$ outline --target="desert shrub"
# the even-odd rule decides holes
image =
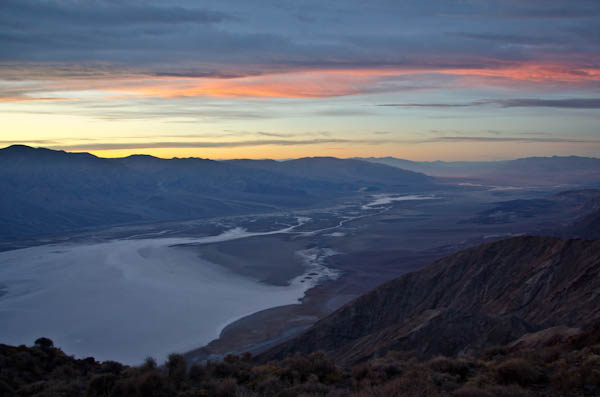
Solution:
[[[152,357],[147,357],[144,362],[144,363],[140,368],[144,371],[157,369],[157,364],[156,360]]]
[[[172,395],[169,393],[169,389],[164,378],[159,372],[155,371],[149,371],[142,375],[139,379],[139,383],[137,388],[142,396],[147,397],[160,397]]]
[[[247,363],[251,363],[253,358],[251,353],[249,352],[244,352],[241,356],[240,360]]]
[[[62,382],[58,382],[49,385],[44,391],[36,395],[36,397],[65,397],[78,396],[83,395],[83,390],[75,383]]]
[[[229,363],[225,362],[219,362],[215,363],[210,363],[207,367],[211,369],[213,376],[222,379],[231,377],[235,374],[235,369],[233,365]]]
[[[41,337],[37,339],[34,341],[35,346],[42,348],[50,348],[54,346],[54,344],[52,340],[46,337]]]
[[[232,378],[227,378],[219,381],[216,385],[214,396],[217,397],[235,397],[238,390],[238,388],[236,380]]]
[[[369,365],[365,363],[361,363],[361,364],[354,366],[351,370],[351,374],[352,378],[359,382],[364,379],[368,377],[370,373],[370,367]]]
[[[414,397],[429,396],[434,397],[442,395],[427,372],[422,370],[412,369],[401,376],[385,384],[368,387],[357,392],[351,395],[358,397]]]
[[[170,354],[167,361],[166,366],[167,367],[169,380],[179,387],[181,383],[185,380],[187,369],[187,362],[184,356],[180,354]]]
[[[563,392],[567,392],[579,389],[583,387],[583,378],[579,369],[575,368],[561,368],[551,377],[550,382],[553,389],[557,391]]]
[[[315,377],[309,380],[308,382],[291,387],[286,390],[282,391],[278,396],[284,397],[307,396],[324,396],[329,394],[329,387],[323,384],[318,382],[315,375]]]
[[[484,389],[476,386],[466,385],[455,391],[452,395],[458,397],[495,397],[492,393]]]
[[[302,383],[306,381],[311,374],[315,374],[322,383],[331,383],[338,379],[339,379],[339,372],[333,361],[328,358],[322,352],[316,352],[306,356],[302,356],[297,354],[284,360],[282,364],[282,376],[290,380],[290,383]]]
[[[49,379],[75,379],[78,375],[78,369],[72,364],[64,364],[66,365],[61,365],[54,368],[50,373]]]
[[[92,377],[88,384],[86,393],[86,397],[106,397],[110,396],[117,379],[116,375],[110,374],[99,374]]]
[[[526,397],[531,396],[531,393],[517,385],[492,385],[485,389],[488,391],[495,397]]]
[[[277,396],[286,386],[279,378],[273,374],[265,375],[260,379],[260,381],[252,388],[256,391],[262,396]]]
[[[556,362],[558,360],[563,356],[563,352],[560,346],[552,346],[540,350],[536,352],[536,359],[541,363],[545,365]]]
[[[492,347],[485,348],[481,353],[481,358],[485,360],[493,360],[498,359],[504,357],[508,354],[508,349],[504,346],[490,346]]]
[[[398,362],[387,358],[385,359],[376,359],[364,364],[360,365],[355,369],[352,370],[352,377],[358,381],[362,379],[368,380],[368,383],[373,384],[381,384],[403,373],[403,370]]]
[[[529,392],[516,385],[490,385],[483,387],[472,386],[470,385],[465,385],[465,386],[455,391],[452,395],[458,397],[525,397],[530,396]]]
[[[191,366],[188,372],[188,377],[191,381],[198,382],[202,380],[206,377],[207,373],[206,369],[203,365],[196,363]]]
[[[117,362],[113,361],[106,361],[101,364],[100,372],[103,373],[110,373],[115,375],[119,375],[123,369],[124,367],[123,365]]]
[[[234,354],[227,354],[223,359],[223,361],[229,364],[234,364],[240,361],[240,357]]]
[[[472,364],[467,361],[463,359],[451,359],[443,356],[439,356],[429,361],[429,367],[435,371],[440,372],[447,373],[459,377],[463,381],[466,379],[471,370]]]
[[[36,381],[38,382],[33,382],[22,386],[18,388],[18,394],[28,396],[38,395],[42,393],[48,386],[48,382],[44,381]]]
[[[496,380],[501,384],[518,384],[522,386],[528,386],[540,382],[542,379],[542,374],[532,363],[520,358],[511,358],[511,359],[504,361],[495,368],[495,372]]]
[[[114,387],[112,392],[111,397],[133,397],[139,395],[136,383],[134,379],[122,379],[117,381]]]
[[[36,368],[36,364],[32,355],[25,351],[20,351],[13,355],[12,359],[12,363],[19,371],[26,372],[33,372],[33,373],[37,372]]]

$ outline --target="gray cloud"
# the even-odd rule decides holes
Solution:
[[[497,105],[505,108],[520,107],[543,107],[569,109],[600,109],[600,98],[576,98],[554,99],[522,98],[516,98],[514,99],[500,99],[496,100],[488,99],[463,103],[401,103],[379,104],[375,106],[385,107],[414,108],[452,108],[475,107],[485,105]]]
[[[84,1],[62,0],[3,0],[0,9],[0,60],[18,64],[62,64],[62,74],[90,74],[90,69],[110,68],[164,76],[209,77],[227,78],[263,73],[267,71],[338,67],[457,68],[480,67],[501,67],[508,61],[527,61],[538,55],[527,48],[510,44],[519,43],[544,48],[544,57],[561,61],[575,52],[584,52],[589,55],[588,62],[597,63],[600,44],[595,40],[583,40],[575,31],[595,30],[592,16],[600,14],[598,2],[570,1],[568,6],[558,0],[539,2],[470,2],[441,1],[368,2],[353,0],[332,3],[310,0],[298,4],[291,2],[203,1],[200,9],[197,1],[185,0],[136,0],[120,1],[106,0]],[[550,18],[562,18],[560,29],[546,22]],[[83,71],[65,70],[72,64],[80,65]],[[532,19],[522,23],[514,23],[514,17]],[[483,16],[489,19],[484,24],[472,22]],[[47,67],[47,73],[54,73],[53,68]]]
[[[65,150],[113,150],[126,149],[130,150],[160,148],[227,148],[261,146],[273,145],[278,146],[289,146],[331,144],[333,143],[373,145],[390,144],[418,144],[442,142],[510,142],[537,143],[600,143],[600,140],[542,137],[500,137],[478,136],[445,136],[421,140],[360,139],[317,139],[287,140],[283,139],[269,140],[221,141],[214,141],[194,142],[186,141],[164,142],[149,142],[141,143],[137,142],[109,143],[103,142],[66,145],[49,145],[47,148]]]
[[[60,22],[71,25],[96,26],[106,26],[142,24],[216,23],[233,18],[225,13],[191,8],[157,5],[149,3],[102,1],[85,2],[63,1],[2,0],[3,10],[0,14],[0,20],[5,27],[17,27],[21,21],[29,21],[38,24],[44,24]]]
[[[485,103],[479,102],[470,102],[468,103],[397,103],[381,104],[375,105],[381,107],[388,107],[411,108],[449,108],[466,107],[479,106]]]
[[[341,143],[374,144],[385,143],[381,141],[371,140],[326,139],[288,140],[279,139],[275,140],[259,140],[237,141],[225,142],[221,141],[205,142],[155,142],[139,143],[135,142],[117,143],[98,143],[48,146],[52,149],[71,150],[107,150],[130,149],[170,148],[223,148],[244,147],[274,145],[279,146],[313,145],[318,144]]]
[[[504,107],[549,107],[554,108],[577,109],[600,109],[600,98],[571,98],[567,99],[510,99],[497,102]]]
[[[476,136],[448,136],[446,137],[438,137],[423,142],[510,142],[553,143],[600,143],[600,140],[592,140],[572,138],[563,138],[541,137],[498,137]]]

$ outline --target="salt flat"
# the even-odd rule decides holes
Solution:
[[[162,360],[171,352],[183,352],[203,345],[217,337],[224,326],[241,317],[270,307],[296,303],[314,283],[302,281],[303,275],[291,280],[289,286],[271,286],[234,273],[222,267],[201,259],[191,251],[173,245],[212,243],[259,235],[291,232],[295,226],[262,233],[249,233],[238,227],[220,235],[198,238],[166,238],[117,240],[99,243],[84,243],[73,245],[48,245],[4,252],[0,253],[0,283],[6,293],[0,297],[0,343],[13,344],[31,344],[37,337],[47,336],[67,352],[78,357],[93,356],[100,360],[115,360],[131,364],[140,363],[147,355]],[[299,219],[299,226],[307,219]],[[316,270],[310,267],[306,273]]]

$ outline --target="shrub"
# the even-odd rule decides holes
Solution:
[[[171,395],[168,392],[168,388],[164,379],[161,374],[156,371],[152,371],[144,374],[139,380],[139,384],[137,388],[142,396],[147,397],[159,397]]]
[[[122,379],[117,382],[114,387],[112,392],[111,397],[133,397],[138,395],[138,391],[137,386],[134,379]]]
[[[117,362],[113,361],[106,361],[101,364],[101,367],[100,372],[105,373],[113,373],[111,374],[118,375],[122,371],[124,366],[121,364]]]
[[[111,374],[101,374],[93,376],[89,382],[88,387],[86,393],[86,397],[106,397],[110,396],[117,379],[115,375]]]
[[[479,387],[467,385],[455,391],[453,395],[457,397],[496,397],[488,391]]]
[[[43,348],[50,348],[54,346],[54,344],[52,340],[48,338],[45,337],[41,337],[35,340],[35,346]]]
[[[238,389],[237,383],[235,379],[231,378],[227,378],[222,380],[217,383],[215,393],[215,397],[235,397]]]
[[[528,386],[537,383],[541,380],[542,376],[540,372],[532,363],[520,358],[513,358],[503,362],[495,368],[496,380],[501,384],[518,384],[522,386]]]
[[[508,352],[507,348],[503,346],[494,346],[484,349],[481,355],[483,359],[488,360],[497,359],[505,356],[509,353]]]
[[[168,377],[178,388],[185,379],[186,374],[187,370],[187,362],[184,356],[180,354],[170,354],[167,361],[166,366],[168,370]]]
[[[459,377],[463,382],[466,378],[470,371],[471,363],[470,363],[463,359],[450,359],[446,357],[440,356],[430,360],[429,365],[434,371],[446,373]]]
[[[193,364],[190,368],[188,374],[189,379],[193,381],[198,382],[204,379],[206,375],[206,369],[203,365],[199,364]]]
[[[156,360],[152,357],[147,357],[144,362],[144,363],[141,367],[142,370],[144,371],[153,370],[157,368],[157,364]]]

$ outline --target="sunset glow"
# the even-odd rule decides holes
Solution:
[[[152,21],[110,19],[121,10],[111,2],[99,2],[85,6],[57,0],[40,4],[34,0],[5,2],[0,18],[17,21],[6,28],[0,60],[0,112],[4,121],[0,139],[3,145],[21,143],[116,157],[141,152],[167,157],[177,156],[275,158],[327,155],[343,157],[388,155],[418,159],[451,159],[455,153],[474,159],[510,158],[523,155],[579,154],[588,156],[600,152],[599,122],[600,52],[597,43],[584,37],[596,30],[597,7],[586,1],[569,3],[569,12],[561,11],[564,3],[547,4],[539,9],[533,4],[486,2],[479,4],[386,5],[345,2],[321,9],[310,1],[297,8],[252,8],[238,2],[207,2],[204,8],[183,0],[171,9],[159,2],[131,3],[131,12],[143,6],[148,15],[180,15],[153,25]],[[101,12],[87,27],[69,19],[69,14]],[[92,56],[67,38],[77,37],[96,53]],[[106,39],[92,37],[93,32],[104,32]],[[333,19],[342,10],[346,21]],[[257,23],[264,19],[280,23]],[[145,34],[155,28],[156,36]],[[330,18],[327,25],[317,20]],[[518,141],[519,150],[510,149]],[[365,19],[366,8],[372,20]]]

